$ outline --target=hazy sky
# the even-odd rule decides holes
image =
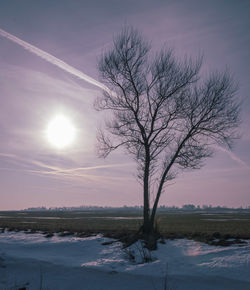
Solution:
[[[203,72],[214,70],[223,70],[229,66],[240,86],[238,97],[242,102],[242,125],[239,130],[243,137],[236,142],[232,152],[220,149],[212,159],[207,160],[206,164],[201,170],[185,172],[175,179],[162,196],[160,204],[171,205],[181,205],[189,203],[235,206],[250,206],[250,37],[250,1],[212,0],[186,0],[181,1],[161,0],[148,1],[100,0],[36,0],[0,0],[0,28],[9,33],[49,53],[90,77],[98,81],[97,61],[102,51],[111,45],[113,36],[126,24],[135,26],[151,41],[154,51],[165,45],[175,48],[177,56],[204,54]],[[142,189],[135,179],[136,174],[134,162],[120,150],[104,160],[96,158],[96,131],[105,116],[93,110],[93,100],[102,93],[98,87],[83,80],[48,62],[0,34],[0,210],[11,209],[20,209],[35,206],[48,206],[108,205],[115,206],[142,204]],[[65,149],[57,149],[48,142],[45,132],[49,122],[58,114],[62,114],[70,119],[76,128],[76,140]]]

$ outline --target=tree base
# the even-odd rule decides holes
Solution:
[[[157,242],[160,237],[161,239],[161,236],[157,226],[156,227],[150,226],[152,225],[147,226],[143,225],[140,229],[139,232],[141,232],[140,238],[144,241],[145,245],[146,248],[151,251],[152,250],[156,250],[157,248]]]
[[[133,234],[125,234],[118,240],[123,243],[123,248],[126,248],[130,246],[139,240],[142,240],[144,243],[144,247],[151,251],[157,249],[157,241],[162,237],[157,228],[152,228],[141,226],[137,232]]]

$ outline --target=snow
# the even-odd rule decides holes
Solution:
[[[28,290],[43,289],[48,290],[61,289],[84,289],[99,290],[104,289],[111,290],[130,289],[157,290],[164,289],[164,283],[168,284],[167,289],[191,290],[200,289],[230,290],[235,289],[250,290],[250,240],[242,246],[236,245],[227,247],[213,246],[185,239],[166,240],[166,244],[159,243],[156,251],[151,252],[153,262],[149,263],[142,263],[142,255],[143,247],[139,241],[125,251],[121,248],[121,243],[99,235],[83,238],[72,236],[66,236],[62,237],[55,235],[49,239],[40,233],[28,234],[21,232],[5,232],[0,234],[0,289],[18,289],[25,286]],[[105,246],[101,243],[112,241],[114,242]],[[133,261],[128,257],[134,256]]]

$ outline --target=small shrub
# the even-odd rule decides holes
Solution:
[[[141,258],[141,263],[147,263],[152,262],[153,259],[152,258],[151,252],[146,246],[144,241],[139,240],[135,245],[136,245],[138,252]]]
[[[136,261],[135,260],[135,255],[133,250],[129,248],[124,248],[123,251],[128,259],[132,262]]]

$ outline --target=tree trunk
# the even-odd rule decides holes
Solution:
[[[160,196],[160,192],[159,194],[157,194],[154,204],[151,215],[150,220],[150,225],[153,230],[154,226],[155,217],[157,209]]]
[[[142,226],[143,232],[144,234],[148,234],[150,231],[150,214],[149,195],[149,173],[150,161],[150,157],[148,149],[146,147],[146,155],[144,173],[144,177],[143,181],[144,185],[143,190],[144,198],[144,202],[143,221],[143,228]]]
[[[165,183],[165,179],[170,167],[170,165],[165,171],[162,176],[158,189],[156,197],[154,203],[150,219],[150,224],[152,228],[154,228],[154,224],[156,212],[158,207],[158,203],[160,198],[164,183]]]
[[[148,179],[149,177],[148,172],[145,171],[144,178],[144,203],[143,220],[143,233],[146,233],[150,231],[150,219],[149,212],[150,214],[149,201],[149,188]]]
[[[151,215],[150,220],[151,227],[154,227],[154,223],[156,212],[158,206],[159,198],[160,198],[163,187],[163,186],[165,182],[166,177],[171,167],[174,163],[181,149],[184,145],[186,141],[189,137],[191,133],[190,131],[189,133],[184,139],[179,146],[171,161],[164,172],[161,178],[161,180],[158,189],[156,197],[154,203]]]

